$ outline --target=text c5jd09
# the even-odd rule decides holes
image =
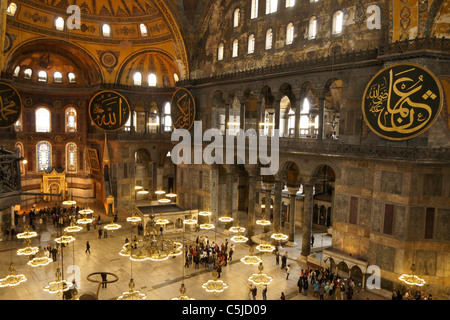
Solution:
[[[251,315],[264,315],[267,311],[267,310],[265,305],[228,305],[226,309],[227,314],[232,315],[236,315],[241,316],[253,314]]]

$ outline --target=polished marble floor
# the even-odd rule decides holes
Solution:
[[[90,228],[89,232],[85,229],[75,234],[76,240],[63,249],[63,259],[43,267],[33,268],[27,265],[27,257],[16,255],[17,249],[25,247],[25,243],[19,240],[7,241],[4,237],[0,243],[0,278],[4,277],[9,273],[8,268],[12,261],[16,267],[17,273],[22,273],[27,277],[27,281],[14,288],[0,288],[0,300],[54,300],[61,299],[61,294],[55,295],[43,291],[43,287],[49,282],[54,280],[56,268],[62,268],[65,279],[70,280],[75,277],[78,284],[79,296],[88,293],[98,294],[98,300],[115,300],[123,292],[128,290],[128,284],[131,277],[133,278],[137,289],[146,294],[148,300],[168,300],[179,295],[180,283],[185,282],[187,295],[198,300],[248,300],[247,289],[249,275],[258,272],[257,266],[244,265],[239,259],[249,253],[249,244],[235,244],[236,250],[232,261],[222,270],[221,279],[229,286],[224,292],[216,294],[209,293],[202,289],[202,284],[213,278],[210,273],[202,264],[198,270],[192,266],[188,268],[184,267],[183,255],[160,262],[147,261],[141,262],[131,261],[128,257],[120,256],[119,253],[126,239],[137,234],[136,227],[131,227],[124,216],[119,216],[118,223],[123,227],[116,231],[109,231],[108,238],[98,238],[98,230]],[[282,248],[281,252],[288,251],[288,263],[291,267],[290,277],[286,280],[286,272],[277,265],[273,254],[269,253],[261,255],[264,267],[264,272],[274,278],[268,288],[267,299],[278,300],[283,292],[288,300],[315,300],[310,291],[307,296],[298,294],[298,290],[296,285],[300,271],[306,265],[298,260],[301,248],[301,229],[297,228],[294,244],[289,244]],[[196,235],[204,235],[219,244],[230,238],[231,234],[220,225],[215,231],[186,232],[179,234],[166,234],[165,237],[174,238],[185,243],[195,243]],[[40,246],[54,245],[57,231],[50,222],[42,228],[39,237],[33,239],[31,246]],[[108,284],[106,288],[98,288],[98,284],[87,280],[88,275],[98,272],[113,273],[118,277],[118,281]],[[331,245],[331,238],[322,230],[313,230],[315,237],[314,251]],[[355,295],[353,299],[386,299],[383,297],[366,291]],[[85,252],[86,241],[90,242],[91,254]],[[93,275],[90,280],[100,280],[100,275]],[[261,290],[258,291],[257,300],[262,300]],[[241,216],[240,221],[245,221],[245,217]]]

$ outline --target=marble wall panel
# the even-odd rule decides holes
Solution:
[[[437,216],[435,226],[436,224],[435,238],[439,240],[448,241],[450,241],[450,209],[446,209],[438,208],[437,212]]]
[[[406,207],[402,206],[395,206],[394,217],[394,226],[393,235],[398,236],[396,237],[404,238],[405,234],[406,216]]]
[[[364,227],[370,227],[371,218],[372,210],[372,199],[360,198],[359,199],[359,216],[358,220],[360,225]]]
[[[381,176],[381,180],[380,191],[383,192],[388,193],[401,194],[403,185],[402,180],[403,174],[399,172],[383,171],[382,172]]]
[[[364,188],[365,186],[365,169],[363,168],[354,167],[350,167],[348,168],[347,169],[347,185],[350,186]]]
[[[407,236],[407,240],[418,240],[423,239],[424,235],[424,221],[425,223],[424,216],[425,214],[423,208],[419,207],[411,207],[409,211],[409,219]]]
[[[347,222],[348,218],[349,202],[349,197],[345,195],[340,194],[336,194],[335,196],[334,203],[335,207],[334,214],[334,219],[338,221],[340,221]]]
[[[436,251],[431,251],[419,250],[417,251],[416,252],[416,263],[415,261],[416,267],[416,274],[428,276],[435,276],[436,274],[436,269],[437,255]]]
[[[424,196],[437,196],[437,197],[441,196],[442,192],[442,181],[443,177],[442,175],[434,174],[425,174],[424,177]]]
[[[382,220],[382,214],[383,210],[382,203],[378,202],[374,202],[373,205],[372,217],[371,222],[371,229],[375,232],[381,232]]]

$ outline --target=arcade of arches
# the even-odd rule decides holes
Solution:
[[[417,290],[399,281],[399,275],[412,272],[426,281],[423,291],[437,299],[447,299],[450,290],[450,67],[449,1],[436,0],[415,1],[385,0],[339,1],[317,0],[276,1],[256,0],[192,0],[74,1],[2,0],[0,14],[0,82],[13,86],[20,95],[22,104],[20,118],[11,126],[0,129],[1,158],[6,159],[9,150],[20,157],[18,194],[8,193],[8,186],[0,190],[1,227],[5,240],[0,243],[0,251],[15,250],[19,244],[6,240],[6,230],[23,228],[26,219],[14,219],[14,213],[27,218],[30,211],[60,204],[66,198],[75,199],[80,207],[91,206],[106,221],[114,219],[125,227],[127,218],[140,206],[155,205],[160,197],[155,191],[175,192],[177,210],[211,211],[210,221],[218,226],[211,236],[232,237],[227,228],[239,223],[254,244],[266,242],[272,232],[282,232],[289,237],[281,246],[289,252],[289,263],[300,270],[306,267],[331,270],[346,279],[351,277],[363,292],[381,298],[390,297],[392,291]],[[361,107],[366,87],[373,76],[389,65],[414,62],[431,70],[442,88],[442,110],[428,130],[408,140],[390,141],[374,133],[365,121]],[[195,121],[201,121],[203,132],[213,128],[223,136],[237,136],[241,130],[254,133],[257,140],[278,138],[278,170],[271,175],[260,174],[267,163],[255,163],[237,153],[232,164],[216,154],[219,163],[174,164],[172,151],[178,142],[171,138],[175,123],[172,118],[172,95],[181,87],[189,89],[196,103]],[[117,91],[130,103],[129,119],[120,130],[103,131],[90,119],[89,102],[99,91]],[[381,289],[371,291],[365,286],[370,266],[378,266]],[[79,28],[70,27],[71,15],[66,10],[70,4],[79,5],[81,16]],[[0,278],[8,273],[9,256],[0,262]],[[180,218],[171,221],[168,231],[177,230],[183,227]],[[255,221],[264,218],[271,221],[271,226],[261,228]],[[222,216],[232,217],[234,222],[221,225],[217,219]],[[54,243],[48,226],[49,239],[41,237],[42,244]],[[141,186],[149,193],[135,193],[135,186]],[[249,250],[249,243],[240,246],[241,253]],[[210,141],[204,141],[201,152],[209,147]],[[0,298],[9,299],[8,294],[0,292]]]

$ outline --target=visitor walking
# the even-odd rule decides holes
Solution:
[[[288,280],[290,272],[290,267],[291,269],[290,265],[287,265],[286,268],[286,280]]]
[[[86,248],[85,253],[89,252],[89,254],[91,254],[89,241],[87,241],[86,244]]]
[[[267,289],[268,291],[267,285],[265,285],[262,291],[263,300],[267,300]]]

